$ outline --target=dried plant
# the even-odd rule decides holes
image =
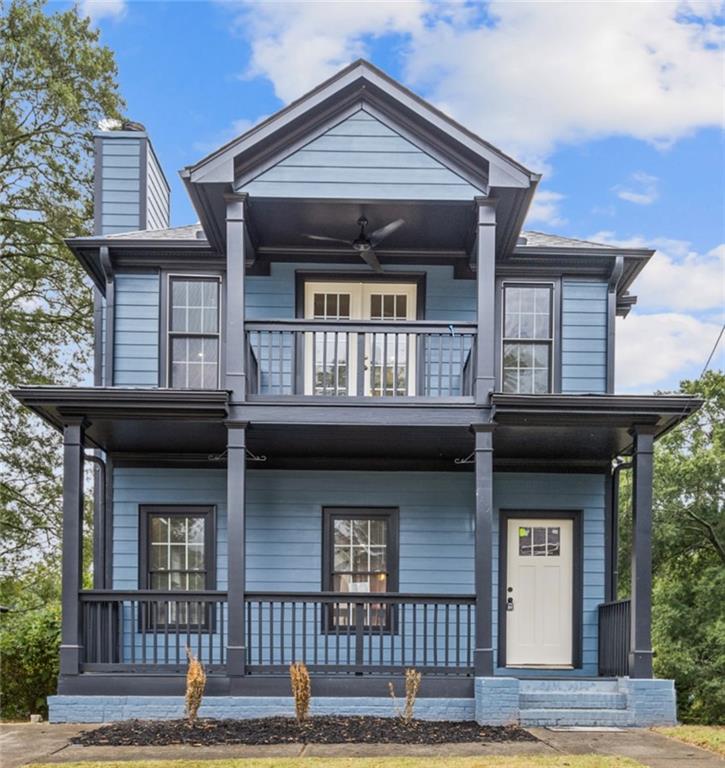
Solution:
[[[421,673],[417,672],[414,668],[408,668],[405,673],[405,704],[402,716],[403,721],[408,724],[412,722],[414,714],[414,709],[418,692],[420,687],[422,678]]]
[[[304,663],[293,663],[290,667],[290,675],[292,692],[295,702],[295,709],[297,721],[301,724],[308,716],[311,698],[311,689],[310,678],[308,670]]]
[[[203,665],[193,654],[190,648],[186,647],[186,653],[188,660],[188,666],[186,680],[186,690],[185,697],[186,713],[189,723],[192,724],[196,721],[198,712],[201,705],[206,684],[206,674]]]
[[[394,686],[392,682],[387,683],[390,696],[392,700],[395,713],[404,723],[409,724],[413,721],[415,703],[420,686],[422,677],[420,673],[411,667],[405,671],[405,704],[402,712],[398,709]]]

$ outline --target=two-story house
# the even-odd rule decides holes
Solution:
[[[52,721],[80,721],[182,715],[186,646],[202,659],[210,676],[202,715],[242,717],[292,712],[287,666],[303,660],[312,671],[314,712],[394,714],[386,686],[413,666],[424,674],[416,715],[493,723],[641,725],[675,720],[673,681],[653,680],[650,630],[652,442],[699,406],[691,397],[614,395],[615,321],[636,303],[629,289],[653,253],[521,230],[540,178],[367,63],[360,60],[180,174],[201,223],[169,229],[169,187],[145,131],[99,131],[96,138],[95,235],[68,241],[96,288],[95,382],[93,387],[24,387],[14,394],[64,435],[63,619],[59,694],[49,701]],[[620,456],[634,469],[634,525],[631,599],[617,600],[617,475]],[[93,590],[81,589],[81,538],[84,462],[96,465]]]

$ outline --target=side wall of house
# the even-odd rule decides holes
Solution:
[[[159,275],[154,273],[134,274],[121,273],[115,277],[115,294],[113,383],[117,386],[157,386],[159,379],[159,358],[160,302]]]
[[[392,506],[400,509],[400,551],[399,588],[401,592],[444,594],[472,593],[473,587],[473,544],[474,490],[472,473],[344,472],[249,470],[248,475],[247,520],[247,590],[252,591],[319,591],[322,577],[322,506]],[[113,541],[113,588],[125,590],[138,589],[139,504],[215,504],[217,511],[217,585],[220,590],[227,587],[226,514],[226,481],[224,469],[118,468],[114,470]],[[584,539],[583,610],[583,668],[566,674],[597,675],[597,606],[604,598],[604,477],[595,475],[496,473],[494,479],[494,502],[496,509],[535,510],[582,510]],[[493,600],[497,606],[498,582],[498,517],[496,513],[493,567]],[[496,636],[498,612],[494,606],[494,640]]]

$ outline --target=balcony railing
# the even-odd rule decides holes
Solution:
[[[432,675],[471,675],[473,671],[474,626],[474,596],[467,595],[366,594],[250,592],[245,597],[246,674],[285,674],[293,661],[305,662],[315,674],[377,674],[400,672],[409,666]],[[186,670],[186,648],[190,649],[213,675],[226,673],[228,633],[228,593],[215,591],[189,592],[118,591],[94,590],[81,593],[82,672],[152,673],[181,674]]]
[[[631,607],[631,601],[628,599],[600,604],[598,608],[598,659],[599,675],[609,677],[629,675],[629,658]]]
[[[366,397],[377,398],[454,398],[471,396],[474,373],[476,327],[474,323],[448,324],[424,321],[390,323],[375,321],[284,320],[271,322],[246,322],[249,393],[270,396]]]

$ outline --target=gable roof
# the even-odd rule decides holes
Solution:
[[[182,176],[192,182],[209,181],[233,181],[222,169],[238,155],[267,138],[276,131],[292,123],[303,115],[317,109],[321,111],[333,100],[340,106],[347,98],[347,103],[363,98],[372,102],[396,106],[414,120],[426,123],[429,127],[491,165],[491,186],[529,186],[540,179],[540,175],[533,172],[432,105],[366,60],[358,59],[313,89],[279,111],[192,165],[182,169]]]

